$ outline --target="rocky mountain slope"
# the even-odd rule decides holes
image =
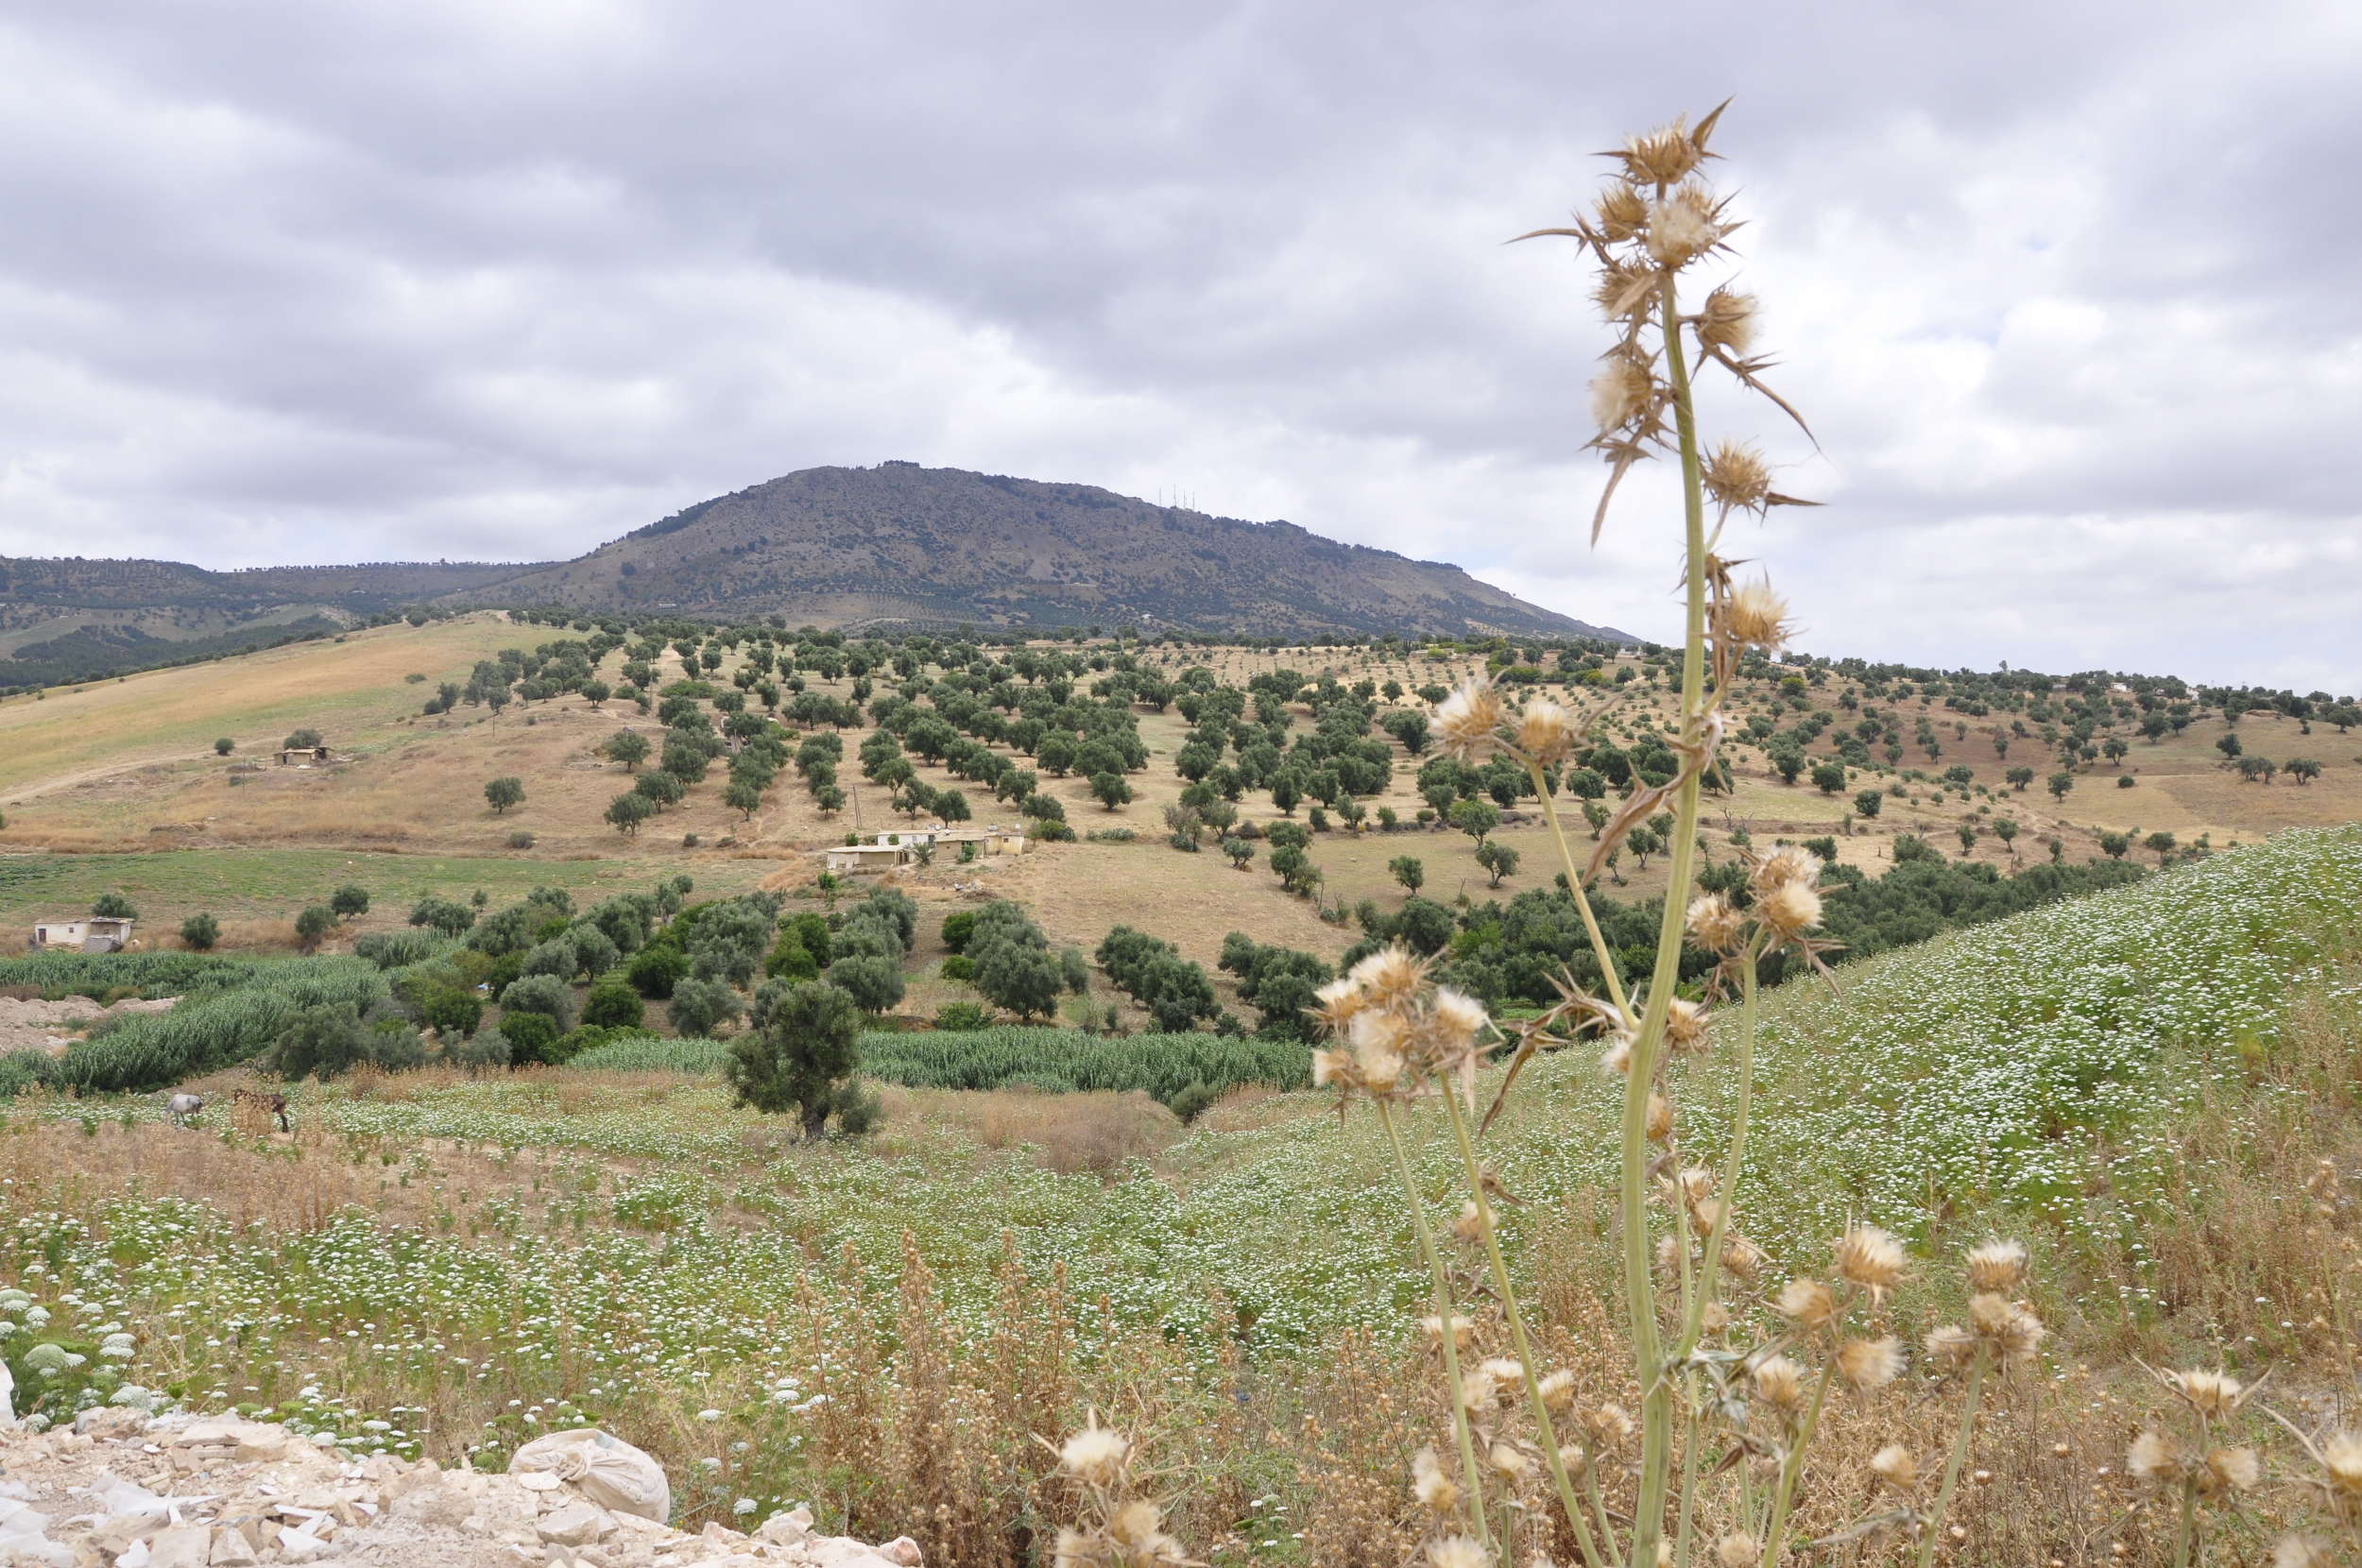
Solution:
[[[873,469],[813,468],[694,505],[573,561],[523,573],[498,585],[489,596],[503,601],[724,616],[781,614],[793,624],[974,623],[996,626],[1101,626],[1285,636],[1384,632],[1623,637],[1544,609],[1444,565],[1327,539],[1286,521],[1257,523],[1159,505],[1100,488],[889,462]]]

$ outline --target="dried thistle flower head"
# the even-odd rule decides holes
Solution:
[[[1415,996],[1424,979],[1426,964],[1400,944],[1390,944],[1358,962],[1347,976],[1362,988],[1374,1003],[1385,1007],[1399,1007]]]
[[[1498,1356],[1487,1358],[1481,1366],[1502,1385],[1507,1386],[1521,1384],[1524,1376],[1524,1365],[1514,1358]]]
[[[1498,1379],[1482,1365],[1465,1371],[1462,1377],[1459,1392],[1463,1408],[1471,1412],[1488,1409],[1499,1400],[1503,1392]]]
[[[1455,1534],[1431,1541],[1425,1549],[1429,1568],[1491,1568],[1496,1559],[1490,1549],[1472,1538]]]
[[[2329,1543],[2319,1539],[2290,1534],[2282,1537],[2276,1544],[2271,1561],[2271,1568],[2336,1568],[2336,1559]]]
[[[1870,1391],[1893,1381],[1902,1372],[1902,1357],[1899,1342],[1891,1336],[1873,1339],[1858,1338],[1847,1340],[1839,1350],[1837,1363],[1840,1374],[1857,1391]]]
[[[2222,1417],[2235,1411],[2241,1402],[2241,1386],[2237,1380],[2220,1372],[2195,1369],[2166,1375],[2166,1385],[2177,1392],[2198,1412],[2211,1419]]]
[[[1601,315],[1611,322],[1629,325],[1635,317],[1644,315],[1656,299],[1659,276],[1653,267],[1637,261],[1616,257],[1604,264],[1594,286],[1593,298]],[[1633,231],[1646,219],[1646,203],[1635,194],[1628,193],[1638,211]],[[1601,429],[1617,428],[1602,424]]]
[[[1838,1242],[1835,1258],[1837,1273],[1847,1282],[1871,1292],[1874,1302],[1878,1301],[1901,1280],[1904,1255],[1900,1241],[1879,1227],[1864,1225],[1851,1228]]]
[[[1735,1235],[1726,1235],[1721,1260],[1722,1268],[1742,1281],[1752,1281],[1759,1276],[1767,1260],[1764,1251],[1746,1237]]]
[[[1669,1138],[1674,1129],[1675,1120],[1672,1104],[1661,1094],[1652,1091],[1647,1107],[1646,1135],[1652,1142],[1662,1142]]]
[[[1181,1565],[1187,1561],[1181,1543],[1162,1529],[1162,1512],[1157,1505],[1143,1499],[1133,1499],[1114,1510],[1106,1521],[1106,1534],[1123,1554],[1120,1559],[1130,1568],[1148,1568],[1152,1565]]]
[[[1472,1335],[1474,1328],[1473,1320],[1456,1314],[1449,1322],[1455,1345],[1465,1344]],[[1440,1345],[1445,1330],[1445,1321],[1441,1317],[1430,1315],[1420,1320],[1428,1340]]]
[[[1547,1374],[1538,1381],[1538,1389],[1544,1406],[1553,1413],[1563,1413],[1571,1408],[1576,1392],[1576,1380],[1572,1372],[1563,1369]]]
[[[1622,181],[1612,181],[1603,188],[1595,205],[1594,219],[1602,238],[1614,245],[1624,244],[1637,237],[1645,228],[1649,208],[1648,199],[1630,184]]]
[[[1629,139],[1619,154],[1625,179],[1636,183],[1672,185],[1688,177],[1708,155],[1704,145],[1720,113],[1719,108],[1693,130],[1686,125],[1686,116],[1678,117],[1669,125]]]
[[[1665,1028],[1665,1038],[1668,1048],[1676,1054],[1692,1054],[1703,1051],[1708,1046],[1707,1011],[1703,1005],[1679,997],[1673,997],[1669,1001]]]
[[[2352,1431],[2338,1431],[2320,1444],[2320,1454],[2327,1484],[2334,1494],[2351,1503],[2362,1503],[2362,1435]]]
[[[1836,1301],[1828,1287],[1817,1280],[1807,1277],[1797,1277],[1789,1281],[1773,1303],[1774,1310],[1803,1330],[1818,1329],[1832,1320],[1836,1312]]]
[[[1587,1433],[1595,1447],[1617,1447],[1631,1440],[1636,1430],[1635,1421],[1624,1408],[1615,1404],[1602,1404],[1590,1410],[1583,1419]]]
[[[1774,1355],[1756,1363],[1753,1371],[1753,1379],[1757,1396],[1773,1408],[1784,1413],[1800,1409],[1804,1398],[1806,1370],[1793,1359],[1782,1355]]]
[[[1709,191],[1693,183],[1686,184],[1650,206],[1645,242],[1649,254],[1663,267],[1677,270],[1719,247],[1729,229],[1720,221],[1720,205]]]
[[[1971,1250],[1966,1258],[1966,1275],[1971,1291],[1980,1293],[2006,1293],[2015,1289],[2025,1279],[2028,1258],[2028,1251],[2021,1243],[1995,1239]]]
[[[1763,580],[1743,584],[1723,605],[1720,628],[1727,639],[1736,644],[1774,651],[1788,644],[1796,630],[1786,601]]]
[[[1915,1491],[1918,1484],[1918,1473],[1916,1461],[1908,1449],[1899,1444],[1886,1444],[1874,1454],[1869,1463],[1869,1469],[1876,1480],[1897,1491],[1908,1494]]]
[[[1421,1505],[1437,1515],[1451,1515],[1457,1508],[1461,1490],[1442,1465],[1433,1447],[1429,1446],[1422,1449],[1414,1457],[1412,1467],[1412,1489],[1414,1496]]]
[[[1690,902],[1686,914],[1686,929],[1697,945],[1708,952],[1723,954],[1737,950],[1744,937],[1746,918],[1724,894],[1717,892],[1699,895]]]
[[[1524,1475],[1531,1467],[1532,1459],[1521,1448],[1505,1440],[1495,1440],[1486,1452],[1486,1464],[1504,1480],[1513,1481]]]
[[[1725,1535],[1719,1540],[1715,1548],[1715,1558],[1718,1568],[1755,1568],[1761,1559],[1762,1544],[1752,1535],[1740,1530]]]
[[[1606,1037],[1607,1042],[1600,1058],[1601,1072],[1610,1077],[1626,1075],[1630,1070],[1634,1042],[1631,1034],[1617,1029]]]
[[[1706,494],[1720,512],[1744,511],[1762,512],[1771,503],[1772,474],[1769,466],[1754,448],[1743,443],[1724,441],[1707,455],[1700,475]],[[1770,628],[1779,634],[1777,641],[1758,641],[1726,626],[1734,640],[1772,649],[1786,642],[1788,631],[1784,617],[1785,605],[1772,600],[1782,615],[1770,621]]]
[[[1061,1466],[1070,1474],[1094,1487],[1109,1490],[1121,1482],[1132,1446],[1127,1439],[1117,1431],[1098,1425],[1095,1413],[1088,1416],[1086,1427],[1067,1438],[1058,1450]]]
[[[1514,743],[1516,750],[1529,758],[1546,764],[1559,760],[1571,749],[1576,731],[1572,714],[1564,706],[1546,697],[1530,698],[1517,717]]]
[[[2251,1446],[2217,1447],[2207,1454],[2199,1490],[2210,1496],[2252,1491],[2261,1479],[2260,1457]]]
[[[1931,1330],[1925,1339],[1925,1350],[1929,1359],[1942,1366],[1956,1367],[1965,1364],[1976,1352],[1977,1341],[1977,1336],[1957,1326],[1946,1325]]]
[[[1656,382],[1646,365],[1634,354],[1618,351],[1610,354],[1589,386],[1595,428],[1602,434],[1620,430],[1636,422],[1654,405],[1658,391]],[[1442,715],[1439,711],[1438,722],[1440,729]]]
[[[1743,355],[1754,341],[1758,303],[1754,296],[1734,291],[1726,285],[1712,289],[1704,302],[1698,324],[1699,336],[1707,346]]]
[[[1489,1022],[1489,1015],[1482,1004],[1465,994],[1447,987],[1438,987],[1432,998],[1429,1018],[1446,1045],[1464,1048]]]
[[[1788,844],[1779,847],[1756,862],[1750,874],[1750,889],[1759,896],[1786,883],[1802,880],[1808,884],[1817,883],[1820,874],[1819,859],[1801,845]]]
[[[1350,976],[1344,976],[1319,987],[1315,993],[1319,1005],[1315,1012],[1317,1022],[1330,1033],[1341,1033],[1353,1017],[1369,1000],[1361,985]]]
[[[2152,1430],[2139,1434],[2127,1450],[2126,1471],[2136,1480],[2148,1485],[2161,1487],[2178,1483],[2187,1475],[2189,1467],[2188,1457],[2162,1434]]]
[[[2033,1357],[2046,1333],[2038,1317],[2022,1303],[2014,1303],[1996,1293],[1984,1291],[1971,1297],[1969,1304],[1972,1330],[1977,1338],[1997,1351],[2008,1365],[2020,1365]]]
[[[1823,913],[1823,901],[1818,892],[1808,882],[1800,879],[1783,882],[1763,896],[1756,905],[1754,912],[1765,927],[1782,941],[1791,941],[1820,923]]]
[[[1439,746],[1446,754],[1463,761],[1479,760],[1495,742],[1505,719],[1505,706],[1488,675],[1476,675],[1462,683],[1436,708],[1433,722]]]

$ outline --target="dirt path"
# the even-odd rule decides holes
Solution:
[[[122,774],[180,761],[202,760],[205,752],[170,752],[150,754],[61,774],[15,790],[8,797],[8,805],[17,805],[33,798]]]

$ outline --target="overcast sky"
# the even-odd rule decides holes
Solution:
[[[1826,500],[1741,538],[1798,604],[1812,651],[1943,664],[2128,669],[2353,691],[2362,669],[2362,291],[2353,286],[2362,141],[2362,5],[1744,2],[1626,9],[1566,4],[796,5],[762,0],[0,0],[0,553],[163,555],[206,564],[567,556],[700,498],[808,466],[902,459],[1103,485],[1443,560],[1580,618],[1669,638],[1677,514],[1662,474],[1630,486],[1600,550],[1583,539],[1599,481],[1583,391],[1602,341],[1570,248],[1499,242],[1562,216],[1597,186],[1598,148],[1736,94],[1717,142],[1744,217],[1737,274],[1763,297],[1779,384],[1815,423],[1818,456],[1759,406],[1715,400],[1708,435],[1764,434],[1787,488]]]

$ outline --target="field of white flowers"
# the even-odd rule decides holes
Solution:
[[[552,1425],[599,1421],[693,1459],[681,1485],[685,1516],[746,1516],[827,1491],[796,1458],[828,1315],[883,1316],[911,1234],[970,1341],[984,1333],[1006,1232],[1034,1279],[1065,1270],[1086,1360],[1123,1334],[1161,1332],[1186,1366],[1285,1384],[1298,1352],[1352,1326],[1398,1337],[1425,1292],[1381,1142],[1361,1118],[1342,1123],[1309,1095],[1230,1131],[1219,1112],[1158,1159],[1115,1175],[1060,1174],[930,1125],[891,1126],[875,1147],[792,1145],[707,1079],[554,1073],[452,1083],[404,1097],[308,1092],[298,1143],[243,1146],[292,1191],[320,1180],[323,1166],[369,1173],[397,1202],[348,1208],[311,1227],[235,1219],[209,1192],[166,1186],[169,1165],[127,1160],[111,1183],[40,1150],[240,1137],[159,1126],[153,1101],[17,1100],[0,1150],[0,1348],[18,1383],[18,1408],[163,1399],[267,1415],[372,1448],[493,1455]],[[1946,1250],[2006,1221],[2051,1257],[2044,1278],[2080,1280],[2083,1299],[2051,1304],[2052,1321],[2141,1322],[2159,1310],[2140,1264],[2153,1212],[2208,1176],[2185,1167],[2174,1132],[2210,1095],[2296,1095],[2268,1070],[2296,998],[2362,1032],[2362,828],[2302,832],[1844,971],[1842,997],[1803,981],[1767,999],[1754,1190],[1742,1205],[1771,1255],[1806,1255],[1853,1217]],[[1586,1050],[1540,1060],[1488,1139],[1523,1257],[1580,1258],[1597,1239],[1584,1194],[1612,1179],[1614,1097]],[[1440,1219],[1454,1156],[1422,1138]],[[1711,1071],[1686,1112],[1715,1136]]]

